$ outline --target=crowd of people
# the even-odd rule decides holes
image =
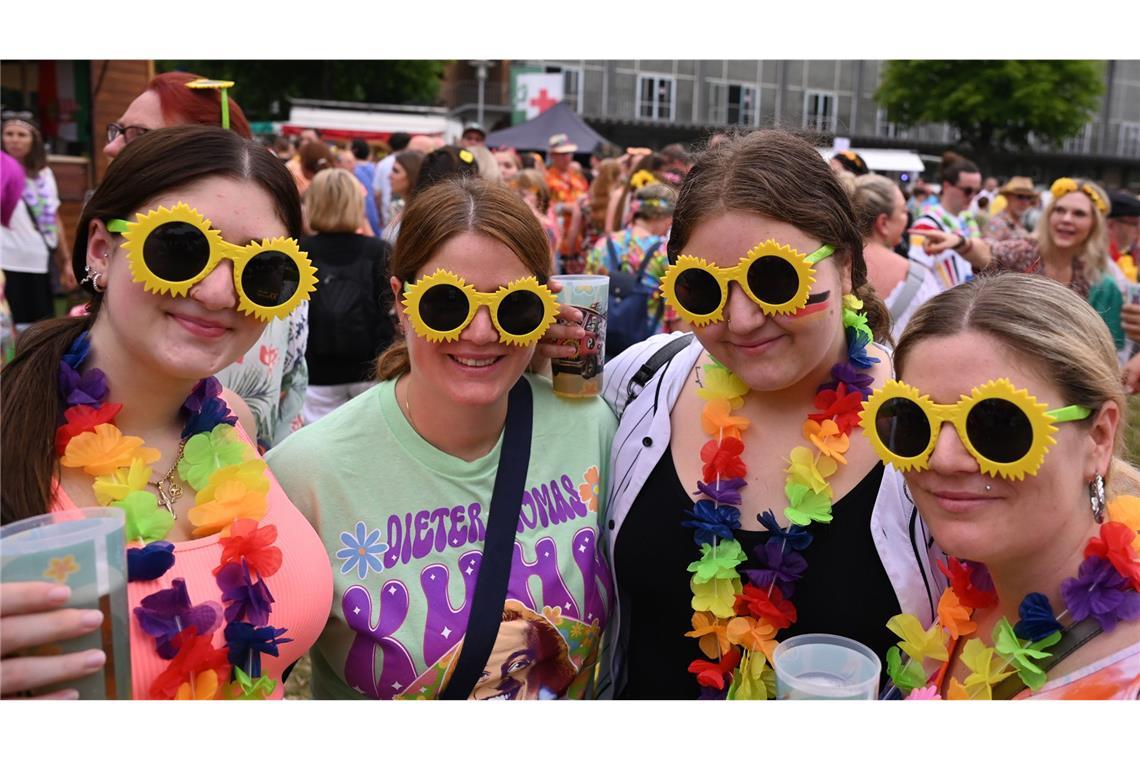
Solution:
[[[57,222],[58,199],[32,114],[4,115],[4,284],[17,338],[0,383],[3,524],[92,503],[122,507],[127,515],[132,691],[135,698],[281,698],[293,662],[310,654],[314,697],[333,699],[768,699],[776,697],[775,646],[795,634],[827,632],[862,642],[883,662],[883,699],[1140,698],[1140,475],[1125,450],[1130,395],[1140,387],[1140,299],[1135,277],[1140,200],[1083,178],[1052,178],[1044,192],[1027,177],[987,178],[969,158],[947,153],[934,184],[901,185],[847,150],[826,161],[804,138],[778,129],[715,135],[698,147],[605,149],[587,160],[565,134],[551,135],[545,155],[488,146],[482,125],[468,123],[455,146],[426,135],[392,134],[382,146],[330,143],[316,129],[257,142],[237,102],[183,74],[160,74],[107,131],[110,166],[69,237]],[[106,652],[50,649],[103,624],[102,611],[67,609],[68,587],[50,581],[0,584],[0,688],[5,696],[76,697],[62,682],[104,669]],[[570,399],[554,394],[549,365],[586,336],[582,310],[558,303],[555,274],[604,274],[636,308],[612,309],[601,397]],[[52,288],[68,290],[74,278],[89,300],[70,314],[55,318]]]

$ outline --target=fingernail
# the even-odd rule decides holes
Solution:
[[[103,621],[103,613],[98,610],[87,610],[80,616],[80,625],[86,628],[94,628],[100,625]]]
[[[93,670],[102,667],[106,660],[106,654],[100,650],[94,650],[87,655],[84,660],[84,666],[88,669]]]
[[[71,587],[59,585],[61,586],[55,586],[48,591],[47,596],[48,601],[55,603],[61,603],[67,601],[71,595]]]
[[[59,693],[58,698],[64,700],[79,700],[79,694],[78,690],[72,689],[68,689]]]

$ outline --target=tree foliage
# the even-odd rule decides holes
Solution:
[[[948,123],[959,130],[963,140],[982,154],[995,150],[1027,148],[1030,135],[1055,146],[1068,137],[1076,136],[1091,119],[1104,92],[1104,71],[1102,62],[1067,60],[1020,61],[1016,60],[992,61],[901,60],[887,62],[875,99],[886,111],[891,121],[907,126],[923,123]]]
[[[186,71],[212,78],[235,81],[235,85],[231,93],[251,120],[284,119],[288,112],[288,97],[378,103],[436,105],[446,61],[418,60],[333,61],[325,60],[212,60],[190,61],[159,60],[155,62],[157,71]]]

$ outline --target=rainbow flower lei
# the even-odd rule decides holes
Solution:
[[[702,474],[695,493],[705,497],[696,502],[682,525],[692,527],[702,557],[688,566],[693,600],[692,630],[684,635],[695,638],[707,660],[697,659],[688,666],[702,688],[702,699],[767,699],[775,697],[775,675],[771,662],[778,632],[796,622],[797,612],[791,600],[797,580],[808,570],[801,552],[813,541],[806,527],[813,522],[830,523],[833,493],[828,481],[846,461],[850,433],[858,424],[859,412],[874,380],[866,370],[877,361],[865,352],[873,337],[859,299],[845,294],[842,307],[849,359],[831,368],[832,380],[819,388],[814,401],[815,410],[804,423],[803,434],[810,446],[797,446],[789,454],[785,488],[787,528],[781,528],[771,510],[759,517],[769,539],[755,550],[753,567],[741,568],[748,558],[732,532],[740,527],[741,490],[746,486],[742,434],[751,421],[733,413],[742,407],[750,388],[715,359],[704,367],[704,381],[698,393],[706,401],[700,422],[710,440],[701,448]]]
[[[221,384],[213,376],[200,381],[182,406],[184,453],[177,467],[180,478],[196,490],[196,506],[188,511],[194,538],[221,533],[222,558],[214,571],[222,600],[192,605],[183,578],[174,578],[169,587],[145,597],[133,613],[142,630],[153,637],[158,655],[171,663],[151,684],[150,699],[265,699],[274,692],[276,680],[261,676],[261,655],[277,656],[286,629],[268,625],[273,600],[265,581],[282,567],[282,551],[275,546],[277,527],[258,523],[268,513],[266,464],[238,439],[234,426],[237,420],[220,397]],[[145,490],[159,451],[145,447],[141,438],[125,435],[113,422],[123,405],[106,403],[108,392],[106,374],[96,368],[79,371],[90,351],[89,335],[85,331],[72,343],[60,364],[60,390],[65,408],[54,442],[63,467],[79,468],[95,478],[94,489],[98,503],[124,509],[129,582],[152,581],[164,576],[175,564],[174,544],[164,540],[175,522],[172,514],[158,505],[155,495]],[[225,621],[225,647],[212,645],[213,634]]]
[[[987,647],[974,637],[966,642],[959,657],[970,673],[962,683],[952,676],[946,692],[948,700],[992,700],[994,686],[1015,674],[1032,692],[1040,689],[1048,678],[1040,665],[1053,655],[1047,650],[1060,642],[1066,621],[1077,624],[1092,616],[1106,633],[1120,621],[1140,619],[1140,499],[1119,496],[1108,505],[1110,520],[1101,525],[1099,535],[1088,540],[1077,576],[1062,581],[1060,594],[1067,608],[1055,616],[1048,597],[1036,592],[1028,594],[1019,605],[1019,621],[1013,626],[1004,616],[993,626],[993,647]],[[911,615],[895,615],[886,626],[902,640],[887,652],[887,672],[896,687],[910,700],[937,700],[957,640],[978,630],[972,618],[975,611],[995,606],[998,600],[985,565],[949,558],[947,565],[938,564],[951,583],[939,600],[937,620],[927,630]]]

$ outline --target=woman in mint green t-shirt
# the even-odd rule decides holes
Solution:
[[[533,395],[533,434],[507,589],[496,642],[471,699],[590,698],[600,639],[612,601],[611,578],[598,549],[599,524],[605,512],[606,470],[616,420],[601,399],[567,400],[555,396],[547,379],[526,373],[537,341],[554,323],[556,305],[544,285],[551,271],[546,238],[530,210],[505,187],[476,180],[438,184],[420,193],[404,212],[401,234],[391,259],[391,283],[405,340],[394,345],[378,361],[379,384],[273,449],[268,460],[281,485],[319,531],[333,565],[335,588],[330,620],[312,653],[314,695],[319,698],[436,698],[447,685],[466,632],[500,454],[509,390],[524,376]],[[471,293],[492,294],[509,287],[510,294],[488,308]],[[581,330],[564,325],[549,332]]]

